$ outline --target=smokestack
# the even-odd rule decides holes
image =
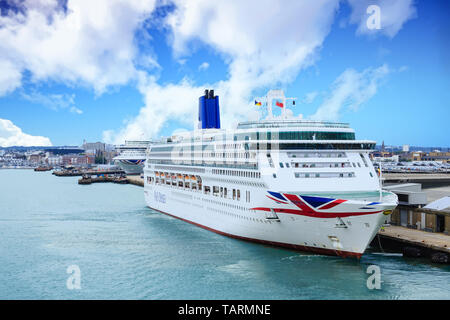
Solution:
[[[210,90],[206,89],[204,96],[199,97],[199,116],[200,128],[203,129],[215,128],[220,129],[220,116],[219,101],[219,97],[214,95],[214,90]]]

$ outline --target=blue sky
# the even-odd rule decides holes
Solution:
[[[221,99],[222,121],[225,125],[256,115],[257,107],[251,105],[254,96],[262,96],[269,88],[283,88],[288,96],[298,96],[298,103],[292,109],[294,116],[349,122],[361,139],[370,139],[390,145],[449,146],[448,136],[450,89],[449,43],[448,36],[450,29],[448,1],[364,1],[334,1],[286,5],[281,7],[266,0],[248,17],[251,1],[244,5],[237,1],[212,4],[176,1],[135,2],[108,1],[97,8],[76,6],[70,1],[53,5],[35,2],[1,1],[0,34],[0,97],[0,145],[27,144],[80,145],[83,140],[119,143],[125,139],[158,137],[182,129],[191,130],[196,116],[197,97],[202,94],[204,88],[214,88]],[[366,22],[370,15],[364,12],[368,5],[376,3],[381,9],[381,30],[367,30]]]

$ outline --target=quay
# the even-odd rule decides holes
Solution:
[[[436,263],[450,263],[450,174],[444,173],[383,173],[383,189],[394,192],[398,197],[399,203],[391,215],[387,217],[386,224],[381,229],[373,240],[370,246],[385,250],[403,253],[404,257],[421,257],[430,259]]]
[[[144,187],[144,179],[139,176],[133,175],[128,175],[127,177],[128,183],[139,186]]]
[[[86,185],[94,183],[113,182],[113,183],[122,184],[131,184],[143,187],[144,185],[144,179],[138,176],[126,176],[120,175],[120,176],[108,174],[102,174],[104,173],[98,175],[93,177],[92,176],[88,174],[84,174],[83,177],[78,180],[78,184]]]
[[[40,172],[49,171],[53,169],[52,167],[37,167],[33,169],[35,170],[33,171]]]
[[[433,262],[450,264],[450,236],[440,233],[435,233],[392,225],[389,226],[383,227],[372,242],[371,246],[375,247],[381,250],[387,250],[399,252],[402,252],[404,256],[417,258],[421,257],[430,258]]]
[[[68,170],[66,171],[53,171],[53,175],[60,177],[71,176],[82,176],[86,174],[87,175],[109,175],[120,174],[124,174],[124,170],[85,170],[87,171],[79,170]]]

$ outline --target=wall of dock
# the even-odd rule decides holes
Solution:
[[[420,212],[420,208],[413,208],[410,206],[399,205],[393,212],[390,218],[390,223],[394,225],[400,226],[427,231],[434,232],[442,232],[446,234],[450,235],[450,216],[445,216],[440,218],[443,223],[443,230],[438,230],[438,215],[431,213]],[[403,219],[401,218],[403,213]],[[406,219],[405,216],[405,211],[406,213]]]

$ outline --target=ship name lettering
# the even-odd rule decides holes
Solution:
[[[165,194],[155,191],[154,194],[154,198],[156,202],[166,203],[166,198]]]

